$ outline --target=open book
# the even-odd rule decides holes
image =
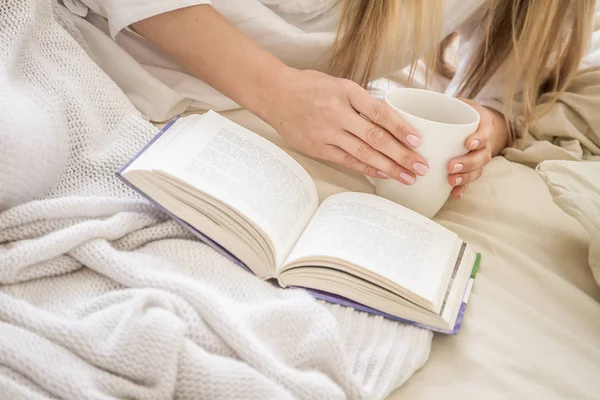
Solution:
[[[454,233],[429,219],[388,200],[370,194],[349,192],[332,195],[320,204],[315,183],[307,172],[287,153],[267,140],[210,110],[207,114],[174,119],[131,161],[117,173],[128,184],[208,243],[262,279],[273,279],[282,287],[299,287],[307,289],[316,297],[445,333],[457,333],[480,257]]]

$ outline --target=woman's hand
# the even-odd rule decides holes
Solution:
[[[313,71],[302,71],[290,68],[235,27],[211,6],[199,5],[180,9],[152,17],[134,24],[135,31],[184,66],[192,73],[274,127],[283,138],[295,148],[312,156],[341,164],[370,176],[384,178],[388,176],[408,184],[414,183],[417,175],[425,175],[428,170],[427,162],[412,150],[420,145],[421,139],[402,119],[385,104],[373,98],[356,83]]]
[[[315,71],[304,71],[286,68],[281,73],[274,85],[275,90],[259,116],[276,129],[281,136],[295,148],[317,158],[331,161],[373,177],[386,178],[390,177],[406,184],[413,184],[417,176],[424,175],[428,172],[427,162],[413,150],[421,145],[420,136],[387,105],[369,95],[367,91],[351,81],[334,77]]]
[[[474,101],[467,99],[460,99],[470,105],[480,114],[480,123],[477,131],[466,139],[465,146],[470,152],[464,156],[458,157],[450,161],[448,165],[448,171],[449,175],[448,180],[449,184],[454,187],[451,195],[459,200],[472,182],[483,175],[483,169],[490,161],[495,156],[499,154],[506,147],[508,140],[508,129],[504,117],[498,112],[484,107]]]

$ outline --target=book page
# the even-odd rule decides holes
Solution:
[[[294,159],[271,142],[223,117],[210,111],[202,116],[193,116],[180,119],[154,144],[133,163],[127,169],[138,168],[160,170],[185,182],[236,210],[255,224],[274,243],[276,266],[281,264],[302,232],[318,206],[318,195],[312,178]],[[152,147],[161,149],[152,151]]]
[[[361,193],[341,193],[330,197],[322,203],[300,239],[290,254],[285,264],[289,264],[301,258],[336,258],[358,266],[370,272],[388,279],[416,294],[434,302],[448,271],[448,262],[454,251],[457,240],[457,235],[427,218],[390,201],[373,195]]]

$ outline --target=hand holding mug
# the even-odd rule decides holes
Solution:
[[[429,168],[424,158],[414,151],[421,145],[421,138],[417,132],[386,104],[374,98],[364,89],[352,81],[333,77],[319,72],[295,70],[290,68],[283,72],[280,77],[279,91],[270,102],[275,104],[263,118],[293,147],[311,156],[337,163],[372,177],[389,178],[410,185],[414,183],[417,177],[427,174]]]
[[[506,129],[506,124],[503,116],[495,111],[490,110],[475,101],[468,99],[459,99],[468,104],[476,110],[480,116],[480,123],[477,131],[467,138],[464,143],[465,148],[469,150],[469,154],[455,158],[448,163],[448,183],[453,187],[452,192],[453,197],[460,199],[468,188],[470,183],[475,180],[480,178],[483,173],[483,169],[491,160],[494,155],[500,152],[500,149],[506,145],[507,134]]]
[[[428,174],[418,179],[414,185],[408,186],[389,180],[374,180],[376,194],[396,202],[429,217],[433,217],[447,200],[453,189],[450,183],[448,169],[452,159],[456,161],[450,165],[454,168],[458,161],[468,162],[475,166],[479,165],[471,158],[458,158],[466,155],[469,151],[465,146],[467,139],[477,132],[480,121],[480,114],[473,107],[457,99],[436,92],[418,89],[403,88],[392,90],[386,94],[385,101],[397,113],[422,137],[422,144],[416,151],[428,162],[429,168]],[[483,136],[472,136],[478,140],[483,140]]]

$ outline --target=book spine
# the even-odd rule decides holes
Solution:
[[[252,271],[240,260],[218,243],[207,236],[186,222],[176,216],[136,187],[123,176],[123,172],[142,154],[166,132],[180,118],[180,114],[169,121],[134,157],[116,172],[116,176],[124,183],[158,209],[174,220],[183,227],[189,231],[201,241],[237,265],[252,273]]]

